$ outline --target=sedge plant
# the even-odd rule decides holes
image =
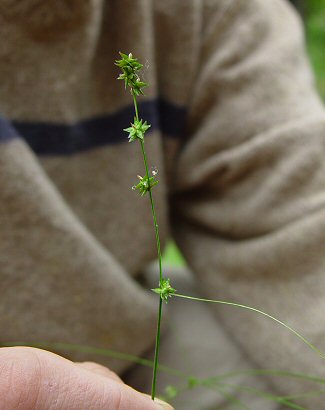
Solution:
[[[160,296],[159,301],[157,326],[153,374],[152,381],[151,397],[153,401],[156,393],[156,386],[158,363],[160,340],[160,332],[163,301],[167,302],[170,297],[175,293],[175,289],[171,287],[169,278],[164,278],[162,268],[162,257],[159,232],[152,189],[158,184],[157,175],[157,169],[153,169],[150,176],[147,157],[145,149],[145,134],[151,126],[144,120],[140,118],[139,113],[137,99],[140,95],[143,95],[143,88],[148,87],[147,83],[141,80],[139,73],[143,66],[131,53],[129,54],[120,53],[121,59],[117,60],[115,64],[123,71],[117,79],[123,80],[125,84],[125,88],[129,88],[133,99],[135,113],[134,120],[130,127],[123,130],[128,133],[128,139],[130,143],[138,141],[140,143],[145,172],[143,176],[138,175],[139,182],[131,188],[137,190],[141,196],[148,195],[150,202],[155,234],[157,249],[159,268],[159,284],[158,288],[152,290]]]
[[[159,268],[159,286],[151,290],[159,295],[159,299],[157,325],[154,360],[152,365],[153,369],[151,393],[152,400],[155,400],[156,390],[157,374],[158,368],[163,369],[158,363],[160,342],[160,332],[163,302],[167,303],[169,299],[173,296],[180,298],[194,301],[220,304],[243,309],[251,311],[271,320],[284,327],[298,338],[310,348],[316,352],[322,359],[325,359],[325,354],[312,344],[303,336],[290,326],[278,319],[256,308],[241,304],[220,300],[216,300],[200,298],[179,294],[172,286],[169,278],[165,278],[163,274],[161,246],[160,242],[159,231],[153,195],[152,190],[159,182],[157,178],[158,171],[155,167],[150,173],[149,171],[148,160],[145,148],[145,135],[151,126],[146,120],[140,118],[138,106],[138,97],[144,94],[143,89],[149,85],[140,78],[140,73],[143,66],[132,54],[120,53],[120,59],[115,62],[122,72],[117,79],[124,81],[125,89],[129,88],[133,101],[135,115],[130,127],[123,129],[128,135],[128,139],[130,143],[138,142],[140,143],[144,167],[144,176],[138,175],[138,182],[131,188],[143,196],[148,196],[150,203],[155,235]],[[179,394],[182,390],[199,386],[203,386],[217,389],[218,392],[238,407],[247,409],[247,406],[240,402],[231,394],[227,390],[228,387],[235,387],[221,381],[222,377],[210,378],[206,380],[199,380],[191,376],[183,386],[177,387],[170,386],[167,390],[167,398],[172,398],[175,394]],[[241,390],[253,392],[266,398],[286,405],[291,408],[301,409],[305,410],[304,408],[290,401],[300,395],[280,397],[272,395],[247,386],[235,386],[236,390]],[[324,390],[315,392],[317,394],[324,394]]]

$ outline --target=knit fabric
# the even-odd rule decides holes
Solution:
[[[261,309],[291,325],[325,351],[324,291],[325,287],[325,116],[304,51],[304,40],[299,19],[283,0],[95,0],[69,1],[0,0],[0,181],[0,319],[1,341],[61,342],[102,347],[138,355],[153,347],[156,324],[157,298],[141,285],[142,269],[157,256],[149,203],[129,189],[144,170],[138,144],[128,144],[123,128],[128,127],[133,115],[130,95],[116,79],[118,70],[114,63],[119,51],[132,52],[144,65],[142,76],[150,85],[139,104],[140,116],[153,125],[145,143],[151,165],[159,169],[159,183],[154,192],[162,244],[173,235],[196,278],[200,295],[247,304]],[[287,331],[254,313],[218,307],[213,314],[232,341],[247,358],[250,367],[274,368],[323,375],[325,371],[321,359]],[[305,388],[301,379],[270,378],[274,391],[279,393],[298,392]],[[121,373],[129,364],[112,359],[102,361]],[[305,404],[311,409],[322,409],[323,399],[308,398]],[[68,355],[75,360],[100,358],[72,352]]]

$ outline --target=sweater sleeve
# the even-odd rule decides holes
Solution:
[[[0,144],[0,269],[1,274],[0,287],[1,300],[0,313],[1,343],[20,341],[36,343],[47,343],[50,349],[52,343],[66,343],[102,347],[138,355],[148,348],[154,341],[155,324],[155,307],[151,298],[127,274],[106,248],[97,241],[70,209],[43,170],[37,159],[23,140],[18,137],[14,129],[2,118],[0,128],[1,133]],[[100,360],[90,354],[84,355],[65,351],[74,360]],[[119,372],[125,366],[124,362],[107,359],[106,364]]]
[[[313,79],[305,54],[301,23],[288,4],[281,0],[236,0],[216,2],[205,1],[206,10],[200,65],[190,104],[187,137],[179,153],[172,199],[172,217],[176,241],[196,275],[203,294],[207,297],[240,303],[259,308],[289,324],[325,352],[325,319],[323,314],[325,301],[325,110],[314,88]],[[253,367],[271,368],[325,375],[324,361],[287,330],[256,313],[218,306],[214,309],[226,328],[250,358]],[[280,394],[303,392],[302,381],[274,377],[272,381]],[[324,399],[305,399],[310,408],[322,408]]]

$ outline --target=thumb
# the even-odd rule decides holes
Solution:
[[[106,367],[103,366],[97,363],[91,362],[84,362],[80,363],[75,363],[75,365],[94,373],[103,376],[107,377],[122,384],[124,384],[120,378],[113,372]],[[173,410],[173,407],[161,400],[156,398],[152,403],[151,396],[144,394],[142,395],[150,399],[152,404],[153,403],[159,406],[157,409]]]
[[[156,404],[160,407],[157,407],[164,410],[174,410],[172,406],[165,402],[158,399],[155,399],[154,402]]]

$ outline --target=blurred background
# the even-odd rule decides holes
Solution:
[[[315,75],[316,83],[317,88],[325,104],[325,0],[291,0],[291,2],[296,7],[305,23],[306,45],[307,49]],[[179,267],[184,266],[185,262],[180,252],[174,243],[175,242],[170,241],[167,246],[164,253],[164,264],[171,266]]]

